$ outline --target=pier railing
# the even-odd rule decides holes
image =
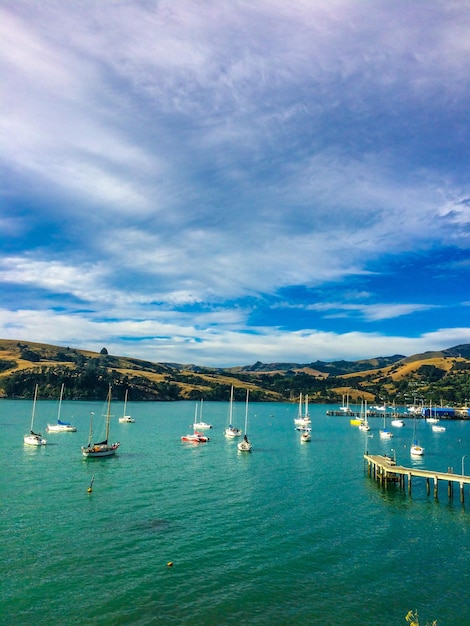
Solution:
[[[453,498],[454,485],[459,485],[460,491],[460,500],[464,503],[464,485],[470,485],[470,476],[461,474],[457,474],[451,471],[445,472],[404,467],[396,464],[395,460],[387,456],[365,454],[364,459],[367,464],[368,475],[378,481],[383,485],[387,487],[389,483],[396,483],[404,490],[406,481],[408,486],[408,493],[412,493],[412,477],[420,477],[425,479],[427,492],[429,496],[431,489],[431,481],[433,484],[433,488],[434,496],[437,500],[439,481],[446,481],[448,486],[448,496]]]

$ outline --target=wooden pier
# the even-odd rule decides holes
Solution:
[[[408,491],[411,495],[412,483],[412,477],[418,477],[425,478],[427,493],[429,496],[431,488],[431,481],[433,484],[434,497],[438,499],[438,487],[439,481],[446,481],[448,486],[448,496],[452,499],[454,490],[454,485],[458,483],[460,490],[460,500],[464,503],[464,484],[470,485],[470,476],[460,474],[456,474],[451,471],[444,472],[405,467],[397,465],[394,459],[387,456],[365,454],[364,459],[367,464],[368,472],[369,476],[374,478],[386,487],[390,483],[397,483],[403,490],[407,479]]]

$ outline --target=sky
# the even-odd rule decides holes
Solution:
[[[107,0],[80,2],[69,0],[2,0],[0,4],[1,174],[0,219],[0,338],[42,342],[149,360],[219,367],[277,362],[302,363],[413,354],[470,343],[470,2],[466,0],[292,0]]]

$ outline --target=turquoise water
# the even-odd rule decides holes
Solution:
[[[98,416],[105,411],[99,403],[63,401],[61,418],[78,426],[78,433],[45,433],[45,425],[57,418],[57,402],[38,401],[35,426],[47,437],[48,445],[40,449],[23,446],[23,436],[29,429],[32,402],[1,400],[0,405],[0,444],[2,464],[2,492],[0,625],[104,625],[191,624],[198,625],[251,624],[404,625],[407,611],[417,609],[423,623],[437,618],[439,626],[470,625],[468,578],[470,519],[470,494],[467,487],[465,504],[460,503],[458,488],[450,501],[445,484],[440,485],[439,500],[426,495],[425,483],[415,479],[411,496],[393,486],[386,491],[366,476],[363,452],[396,454],[399,464],[412,465],[408,452],[412,436],[412,421],[395,431],[395,439],[383,443],[377,433],[383,421],[371,419],[372,438],[350,425],[348,418],[326,416],[326,406],[311,406],[312,442],[303,445],[292,424],[298,406],[286,404],[251,404],[249,432],[254,447],[251,455],[238,453],[235,441],[222,436],[227,420],[227,403],[205,403],[203,419],[213,424],[210,443],[194,446],[179,442],[193,420],[195,403],[127,403],[135,424],[112,423],[110,439],[122,441],[117,457],[85,461],[79,447],[87,442],[90,410]],[[427,452],[419,464],[428,469],[461,471],[463,454],[470,474],[470,423],[448,422],[446,433],[432,433],[430,425],[419,422],[418,435]],[[244,405],[236,404],[235,425],[243,427]],[[115,402],[112,412],[120,416],[123,407]],[[94,474],[93,493],[86,492]]]

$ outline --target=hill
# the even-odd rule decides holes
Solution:
[[[65,397],[69,399],[101,399],[105,397],[108,385],[112,384],[116,397],[122,398],[127,388],[131,400],[227,400],[233,384],[236,400],[243,400],[246,387],[250,388],[250,396],[253,401],[294,401],[300,393],[308,393],[311,402],[338,403],[347,392],[352,402],[365,398],[370,401],[404,404],[420,398],[423,402],[465,404],[470,400],[470,344],[461,345],[442,350],[408,356],[398,355],[377,357],[365,360],[325,362],[317,360],[306,364],[257,362],[252,365],[229,368],[210,368],[192,364],[156,363],[135,358],[110,355],[105,348],[98,352],[26,341],[0,340],[0,396],[8,398],[31,398],[35,383],[40,385],[40,398],[57,398],[61,384],[65,383]]]

